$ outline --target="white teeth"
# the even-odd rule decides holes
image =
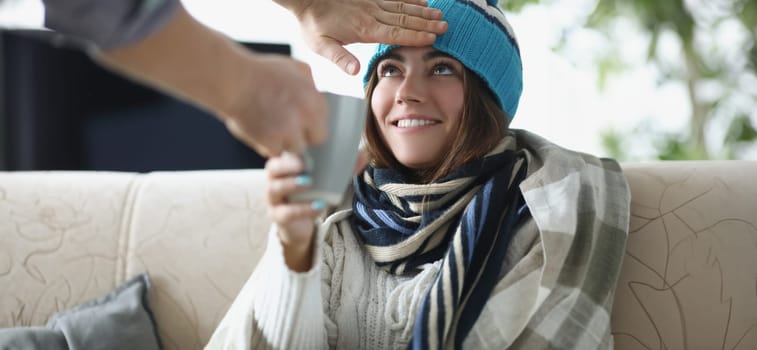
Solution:
[[[405,119],[397,121],[397,126],[400,128],[407,128],[423,126],[432,124],[436,124],[436,122],[431,120],[409,119]]]

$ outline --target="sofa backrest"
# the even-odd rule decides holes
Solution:
[[[212,171],[137,173],[80,172],[34,172],[0,173],[0,327],[44,325],[51,315],[103,294],[135,274],[149,270],[153,283],[149,300],[157,320],[161,339],[167,349],[201,349],[262,254],[269,225],[264,204],[265,174],[260,170]],[[617,349],[757,348],[757,184],[757,162],[706,162],[660,162],[623,165],[633,193],[631,231],[611,319]]]
[[[269,225],[263,200],[264,174],[261,170],[237,171],[165,172],[161,173],[41,172],[1,173],[0,178],[0,327],[44,325],[54,312],[66,310],[106,293],[133,275],[148,271],[152,280],[149,301],[157,322],[162,343],[166,349],[202,349],[264,250]]]

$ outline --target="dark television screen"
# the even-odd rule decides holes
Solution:
[[[61,35],[47,31],[35,30],[3,30],[0,40],[0,166],[5,170],[94,170],[137,171],[256,168],[263,167],[264,159],[231,136],[220,122],[206,112],[184,102],[136,83],[103,69]],[[291,55],[289,44],[273,44],[241,43],[252,51]]]

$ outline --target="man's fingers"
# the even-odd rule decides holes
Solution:
[[[436,39],[436,35],[428,32],[404,29],[394,25],[382,24],[378,24],[376,30],[370,33],[371,36],[370,41],[380,42],[392,45],[411,46],[424,46],[431,45]]]
[[[413,3],[409,1],[379,1],[379,6],[385,11],[397,14],[405,14],[413,17],[417,17],[428,20],[442,20],[442,12],[438,9],[426,7],[424,3]]]
[[[447,30],[447,22],[436,20],[429,20],[401,13],[395,13],[385,12],[375,18],[381,23],[390,26],[399,27],[400,30],[407,32],[426,32],[427,36],[425,37],[435,38],[435,34],[440,34]],[[405,45],[402,43],[396,43],[400,45]],[[413,37],[411,38],[415,39],[418,37]]]
[[[321,37],[313,49],[319,55],[331,61],[342,69],[346,74],[354,75],[358,73],[360,66],[358,59],[342,46],[344,45],[333,38],[325,37]]]
[[[346,73],[350,75],[354,75],[358,73],[360,66],[358,59],[347,50],[339,43],[335,40],[332,39],[323,46],[326,51],[324,57],[328,58],[338,66]]]
[[[403,2],[407,4],[410,4],[422,6],[427,6],[427,1],[425,0],[407,0],[393,1],[383,0],[379,0],[380,5],[387,3],[399,2]]]
[[[292,132],[285,138],[283,147],[283,151],[290,152],[294,154],[302,154],[305,150],[307,146],[305,135],[305,131],[303,130],[299,132]]]
[[[278,156],[282,150],[281,144],[277,142],[261,142],[262,140],[253,139],[250,135],[244,132],[236,121],[232,118],[226,118],[224,122],[227,129],[235,138],[254,150],[259,154],[264,157]]]

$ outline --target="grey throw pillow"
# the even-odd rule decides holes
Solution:
[[[0,350],[12,349],[91,350],[107,349],[111,350],[134,349],[157,350],[161,348],[155,324],[147,302],[147,292],[150,286],[149,276],[145,273],[129,280],[103,297],[54,315],[45,327],[32,327],[0,329]]]

